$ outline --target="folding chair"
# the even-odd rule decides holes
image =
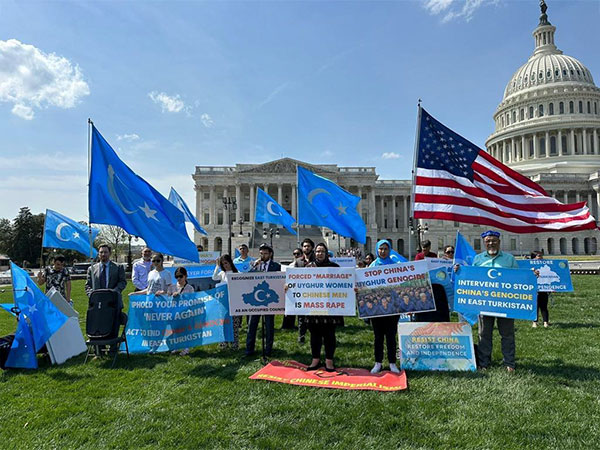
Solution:
[[[115,365],[119,347],[122,342],[124,342],[127,355],[129,359],[129,354],[125,331],[125,327],[127,320],[127,315],[121,311],[119,303],[119,294],[113,290],[105,289],[93,290],[90,298],[86,318],[86,332],[88,339],[86,342],[88,349],[84,363],[85,364],[94,350],[98,356],[108,346],[108,353],[114,353],[111,369]],[[119,333],[121,324],[123,325],[123,330],[121,334]]]

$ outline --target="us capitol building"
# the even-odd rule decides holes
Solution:
[[[513,75],[505,88],[503,98],[494,115],[495,130],[486,141],[487,153],[538,183],[552,196],[564,203],[586,201],[595,218],[599,219],[600,191],[600,89],[595,85],[590,71],[577,59],[563,54],[555,44],[555,27],[548,21],[546,4],[542,1],[539,25],[533,30],[534,53]],[[477,251],[481,250],[481,226],[436,220],[410,224],[411,180],[380,180],[374,167],[342,167],[309,163],[285,158],[261,164],[237,164],[231,167],[197,166],[193,176],[196,194],[196,217],[210,235],[195,234],[195,242],[208,250],[227,251],[229,235],[233,247],[246,242],[252,247],[272,238],[276,257],[290,257],[292,250],[297,244],[297,238],[285,230],[254,222],[256,187],[263,189],[296,218],[296,165],[301,166],[329,179],[361,198],[358,209],[367,227],[366,251],[373,251],[377,239],[388,238],[399,253],[408,255],[410,241],[413,255],[418,236],[432,241],[432,251],[442,250],[444,245],[453,244],[458,228]],[[572,233],[517,234],[503,231],[502,249],[517,254],[539,249],[553,255],[598,254],[598,232],[594,230]],[[308,226],[299,226],[300,240],[309,237],[316,242],[324,240],[332,251],[360,245],[351,240],[334,235],[331,230]],[[224,207],[223,198],[229,204]]]

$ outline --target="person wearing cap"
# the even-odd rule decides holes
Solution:
[[[498,330],[501,337],[501,346],[503,357],[503,364],[509,372],[515,371],[515,342],[514,319],[480,315],[478,320],[479,336],[478,353],[479,363],[479,367],[484,370],[490,365],[493,345],[493,333],[494,323],[497,319]],[[512,254],[500,251],[500,232],[489,230],[481,234],[486,248],[486,251],[476,255],[473,261],[473,266],[510,268],[515,269],[519,268],[516,260]]]
[[[251,272],[276,272],[281,271],[281,265],[273,260],[273,249],[268,244],[264,243],[259,246],[260,258],[254,262]],[[258,326],[261,315],[255,315],[250,317],[248,327],[245,356],[252,356],[255,352],[255,343]],[[263,315],[263,319],[265,324],[265,333],[266,337],[264,355],[268,357],[271,356],[274,339],[274,315]]]

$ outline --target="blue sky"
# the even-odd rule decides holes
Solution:
[[[167,196],[171,184],[194,209],[192,173],[195,165],[227,165],[264,162],[286,156],[314,163],[375,166],[382,179],[409,179],[412,164],[417,99],[421,97],[428,112],[481,147],[493,129],[493,113],[513,72],[530,57],[534,46],[531,34],[539,19],[538,1],[426,0],[387,2],[285,2],[188,2],[170,1],[22,2],[0,1],[0,217],[15,218],[20,206],[28,206],[36,213],[51,208],[77,220],[87,219],[87,117],[93,118],[95,125],[132,169]],[[557,26],[556,43],[563,52],[579,59],[600,79],[598,19],[600,12],[598,1],[548,1],[550,22]]]

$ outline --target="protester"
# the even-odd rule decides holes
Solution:
[[[132,282],[135,288],[135,291],[141,291],[147,288],[148,284],[148,276],[152,268],[152,264],[151,260],[152,252],[150,248],[146,247],[142,251],[142,258],[138,260],[133,263],[132,272]]]
[[[213,273],[212,279],[216,281],[220,281],[216,286],[227,284],[227,273],[237,273],[239,272],[229,254],[225,254],[216,260],[215,269]],[[232,318],[233,324],[233,335],[234,339],[230,347],[236,351],[239,347],[239,334],[242,322],[242,316],[235,316]],[[224,342],[220,344],[220,348],[226,348],[229,344]]]
[[[255,352],[255,344],[258,325],[261,317],[263,318],[265,326],[266,340],[264,351],[264,356],[271,356],[274,339],[274,315],[255,315],[250,318],[248,326],[248,330],[246,342],[246,356],[252,356]],[[273,250],[268,244],[264,243],[259,247],[260,258],[253,264],[252,272],[277,272],[281,270],[281,265],[273,260]]]
[[[455,249],[454,248],[452,245],[449,245],[444,248],[444,253],[442,257],[442,259],[449,260],[453,260],[454,258]]]
[[[174,275],[176,280],[177,280],[175,284],[170,285],[168,288],[167,295],[174,297],[184,294],[193,293],[194,289],[192,285],[188,283],[187,278],[187,270],[183,267],[178,267],[175,271]],[[190,349],[186,347],[179,353],[181,356],[185,356],[189,354]],[[177,350],[175,350],[171,353],[177,353]]]
[[[549,294],[548,292],[538,292],[537,297],[537,302],[538,310],[542,313],[543,325],[547,329],[549,326],[549,312],[548,308]],[[532,259],[543,259],[543,252],[539,251],[532,251],[530,257]],[[532,322],[532,327],[537,328],[537,320]]]
[[[422,251],[416,254],[415,259],[416,260],[422,260],[426,258],[437,258],[437,254],[432,252],[431,251],[431,243],[429,240],[425,240],[421,242],[422,250]]]
[[[375,256],[371,253],[367,253],[365,256],[364,261],[366,267],[369,267],[373,262],[375,260]]]
[[[243,266],[242,272],[249,271],[254,261],[254,259],[249,256],[249,249],[246,244],[242,244],[238,247],[239,253],[240,251],[240,256],[236,257],[233,261],[234,264]]]
[[[477,351],[480,369],[485,370],[490,365],[493,345],[493,333],[494,323],[497,318],[498,329],[501,339],[501,346],[503,357],[503,363],[508,372],[514,372],[515,368],[515,344],[514,319],[480,315],[478,320],[479,336],[479,342]],[[517,269],[519,268],[516,260],[513,255],[500,251],[500,232],[489,230],[481,234],[486,248],[486,251],[476,255],[473,261],[473,266],[510,268]],[[460,266],[455,264],[454,269],[456,271],[460,270]]]
[[[118,305],[121,310],[123,306],[121,294],[127,284],[124,267],[116,264],[110,260],[111,247],[103,243],[98,249],[99,263],[91,265],[88,269],[86,278],[85,289],[87,296],[90,297],[93,291],[99,289],[110,289],[118,292]]]
[[[333,360],[336,347],[336,339],[335,332],[338,325],[344,326],[343,316],[325,316],[311,315],[305,317],[305,321],[311,334],[310,340],[312,359],[311,365],[306,370],[317,370],[320,366],[320,362],[321,348],[324,343],[325,349],[325,367],[327,372],[335,372]],[[318,243],[314,251],[315,257],[315,261],[308,264],[307,267],[340,267],[337,263],[330,261],[327,246],[323,243]]]
[[[375,317],[370,319],[373,328],[374,336],[374,344],[375,364],[371,371],[374,374],[380,372],[382,368],[383,354],[383,343],[385,338],[390,371],[396,373],[400,372],[396,364],[396,345],[397,327],[399,315],[390,315],[392,316]],[[373,267],[383,265],[395,264],[394,260],[390,257],[390,243],[386,240],[379,240],[376,245],[378,257],[371,263],[369,267]]]
[[[310,238],[307,238],[302,241],[302,253],[301,257],[295,259],[290,265],[290,267],[304,267],[315,260],[314,250],[315,244]],[[304,316],[298,316],[298,343],[304,344],[305,340],[305,336],[307,329]]]
[[[162,295],[167,294],[169,288],[173,283],[171,275],[169,271],[165,270],[163,265],[164,257],[161,253],[155,253],[152,257],[152,261],[154,269],[148,274],[148,285],[146,289],[136,292],[131,293],[128,295],[142,295],[149,294]]]
[[[73,303],[71,299],[71,278],[69,273],[65,266],[65,262],[66,260],[64,256],[59,254],[54,256],[53,261],[53,268],[47,267],[39,271],[37,275],[38,284],[41,285],[46,284],[46,293],[52,288],[59,292],[67,302],[72,305]]]
[[[292,254],[294,259],[287,267],[304,267],[303,256],[303,252],[302,248],[298,247],[293,250]],[[283,318],[281,329],[296,329],[295,322],[295,315],[285,315]],[[305,338],[301,339],[299,336],[298,341],[303,343]]]

